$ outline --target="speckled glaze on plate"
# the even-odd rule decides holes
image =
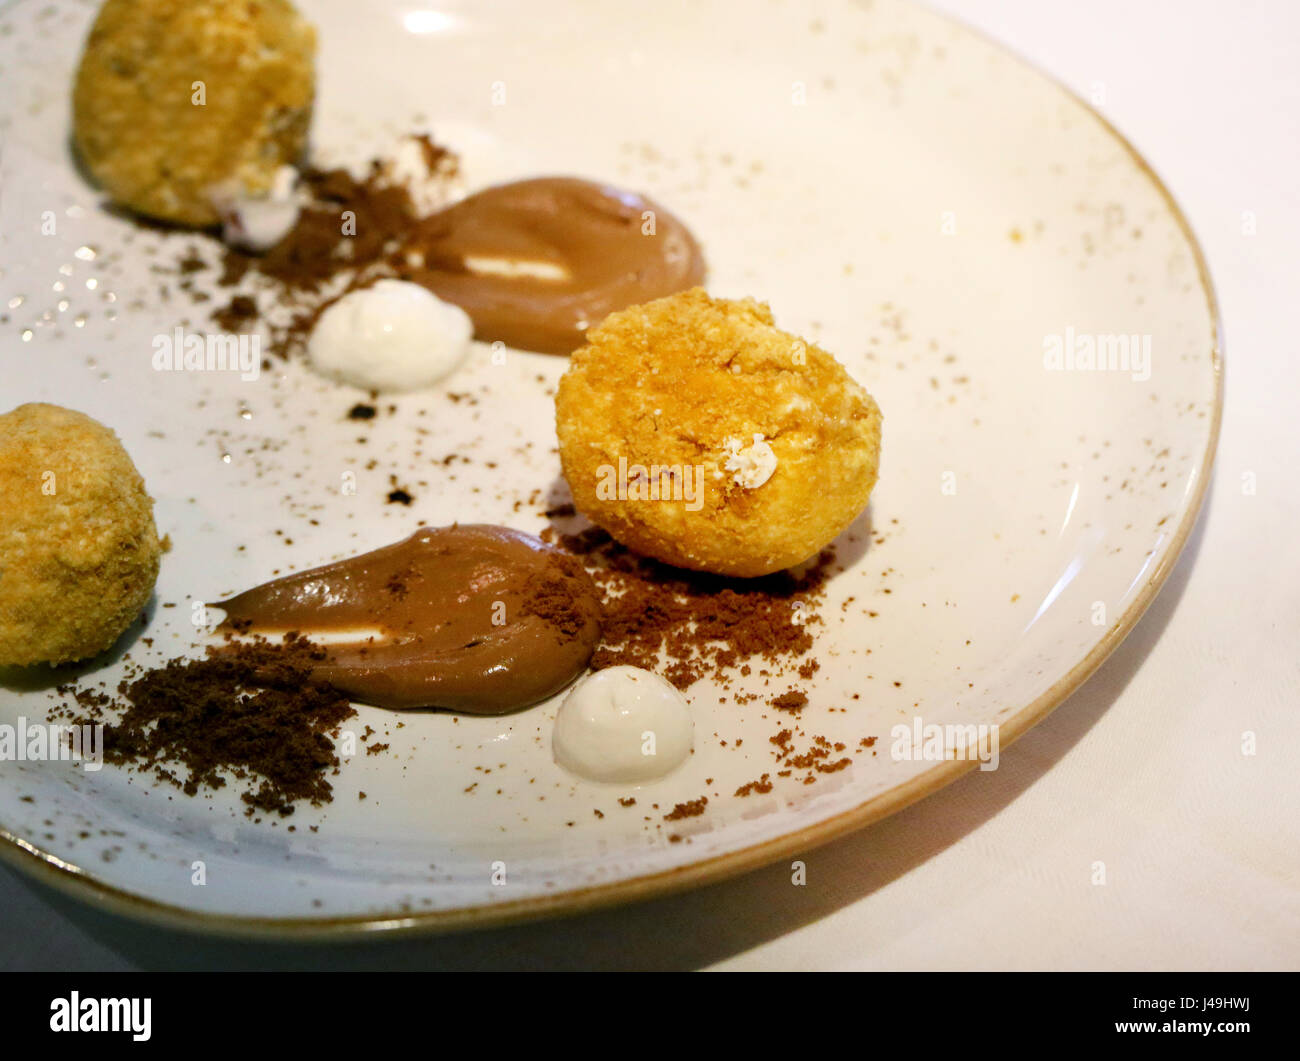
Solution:
[[[605,4],[448,3],[433,10],[402,4],[303,3],[322,41],[315,145],[332,157],[365,158],[422,125],[461,155],[464,187],[556,171],[611,181],[649,194],[689,223],[707,251],[712,293],[769,300],[779,324],[829,348],[877,398],[885,416],[881,479],[868,511],[840,541],[810,681],[743,679],[727,694],[703,682],[691,689],[697,752],[675,775],[637,790],[577,783],[552,763],[548,744],[556,703],[501,719],[359,711],[389,750],[352,757],[335,779],[335,802],[279,821],[245,819],[234,791],[192,800],[110,767],[91,774],[67,763],[0,762],[0,849],[8,860],[93,903],[149,919],[217,932],[307,937],[477,926],[624,901],[716,879],[801,851],[902,808],[977,764],[894,755],[894,725],[999,725],[1000,752],[1076,688],[1136,623],[1170,570],[1197,514],[1216,444],[1222,392],[1217,313],[1200,251],[1168,193],[1127,143],[1083,102],[980,36],[922,8],[896,3],[711,3],[670,2],[633,21]],[[143,473],[171,542],[149,618],[94,675],[115,684],[124,651],[144,663],[197,649],[192,607],[280,573],[397,540],[421,523],[498,522],[538,532],[564,494],[554,447],[551,397],[563,360],[513,351],[498,365],[485,347],[443,388],[386,402],[368,423],[345,417],[361,395],[281,364],[257,379],[152,370],[153,336],[209,324],[171,272],[187,236],[143,230],[102,209],[67,157],[69,84],[93,6],[40,1],[0,10],[4,150],[0,160],[0,336],[4,407],[41,399],[81,409],[116,429]],[[734,790],[774,768],[771,736],[790,721],[764,702],[794,684],[809,694],[797,730],[846,745],[849,768],[739,798]],[[57,697],[37,676],[6,672],[0,680],[0,723],[43,719]],[[1050,358],[1091,344],[1117,352],[1113,370],[1088,370]],[[704,814],[666,823],[666,809],[707,795]],[[719,701],[743,688],[761,695],[748,705]],[[409,506],[385,502],[396,484],[415,497]]]

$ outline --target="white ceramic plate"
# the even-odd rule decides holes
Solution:
[[[1002,750],[1080,684],[1136,622],[1171,568],[1198,511],[1218,434],[1221,383],[1216,311],[1199,250],[1166,191],[1131,148],[1081,101],[986,40],[924,9],[896,3],[672,2],[646,14],[593,3],[356,4],[304,3],[322,41],[315,143],[327,153],[364,158],[424,124],[461,155],[466,187],[554,171],[606,179],[655,196],[691,224],[707,251],[714,294],[768,299],[780,324],[830,348],[876,396],[885,414],[882,475],[868,513],[838,545],[848,569],[832,581],[802,728],[848,744],[879,737],[847,770],[740,800],[733,789],[773,768],[770,739],[780,722],[759,700],[741,709],[703,682],[691,690],[698,737],[695,757],[671,778],[636,791],[576,783],[550,761],[551,705],[499,719],[360,711],[392,746],[386,755],[354,757],[335,780],[336,801],[283,822],[245,820],[233,793],[191,800],[109,768],[90,774],[65,763],[0,763],[0,819],[7,858],[88,899],[132,914],[219,931],[304,935],[483,924],[616,902],[714,879],[802,850],[899,809],[976,764],[891,756],[894,725],[998,724]],[[159,527],[172,536],[145,645],[125,646],[142,662],[194,649],[189,604],[404,536],[419,523],[500,522],[539,531],[557,474],[550,394],[563,360],[518,352],[493,366],[483,352],[448,387],[476,399],[452,403],[441,390],[398,400],[397,411],[361,428],[342,415],[359,396],[290,366],[254,381],[151,371],[152,337],[181,323],[202,328],[203,308],[159,295],[179,237],[144,232],[104,212],[67,157],[69,82],[93,7],[39,0],[0,13],[4,122],[0,357],[4,407],[38,399],[80,408],[118,430],[156,498]],[[1127,364],[1105,371],[1045,367],[1052,342],[1135,335]],[[44,718],[53,694],[11,673],[0,690],[0,722]],[[661,809],[706,794],[704,815],[666,824]],[[392,474],[417,497],[410,509],[383,503]],[[347,472],[359,476],[356,495],[339,493]]]

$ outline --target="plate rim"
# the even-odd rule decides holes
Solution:
[[[360,938],[432,935],[531,922],[647,900],[726,880],[773,863],[787,855],[810,851],[890,816],[949,785],[979,764],[976,760],[946,760],[907,781],[820,822],[733,851],[641,876],[524,898],[440,910],[324,916],[252,917],[202,911],[156,900],[100,880],[84,867],[55,855],[0,824],[0,861],[93,908],[161,927],[215,937],[302,942],[326,942]],[[1163,201],[1190,247],[1212,325],[1210,359],[1214,393],[1208,438],[1195,470],[1194,494],[1156,567],[1137,596],[1091,650],[1039,696],[999,725],[1000,748],[1007,748],[1077,691],[1134,629],[1164,585],[1181,556],[1202,509],[1214,467],[1224,407],[1224,346],[1221,310],[1205,254],[1183,209],[1150,163],[1099,109],[1037,62],[961,18],[919,2],[925,12],[976,37],[1049,82],[1084,109],[1127,154]]]

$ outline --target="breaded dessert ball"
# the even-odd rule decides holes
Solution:
[[[0,417],[0,629],[0,665],[56,664],[92,657],[110,646],[145,608],[158,574],[161,549],[153,517],[153,503],[136,468],[113,432],[85,414],[49,404],[26,404]]]
[[[579,511],[626,546],[675,566],[751,578],[794,566],[819,553],[864,509],[877,478],[882,415],[873,399],[828,352],[774,327],[768,306],[751,300],[716,300],[697,288],[615,313],[587,333],[587,345],[576,351],[556,393],[557,429],[562,468]]]
[[[87,169],[117,203],[147,216],[190,226],[210,226],[219,220],[213,200],[269,193],[277,169],[298,160],[304,150],[314,97],[315,32],[287,0],[105,0],[86,42],[74,89],[74,141]]]

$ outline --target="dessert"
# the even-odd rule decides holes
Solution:
[[[549,542],[496,525],[426,528],[388,547],[266,583],[223,602],[225,644],[121,684],[109,760],[152,768],[175,784],[174,762],[188,766],[187,793],[224,785],[224,771],[256,786],[243,794],[251,812],[288,812],[296,801],[327,802],[340,760],[331,743],[354,700],[389,709],[428,708],[495,716],[547,700],[578,680],[556,714],[551,750],[561,768],[588,780],[634,785],[665,776],[691,756],[695,729],[683,692],[704,677],[738,707],[754,702],[795,720],[809,699],[793,682],[818,670],[810,630],[834,554],[821,551],[866,506],[878,472],[880,413],[873,400],[827,352],[775,328],[766,305],[711,299],[700,287],[706,267],[699,243],[678,219],[644,196],[574,177],[543,177],[490,187],[448,206],[459,163],[426,134],[407,137],[365,173],[293,167],[303,149],[312,103],[313,32],[284,0],[222,4],[108,0],[88,41],[76,89],[76,141],[89,169],[117,200],[137,212],[189,225],[222,225],[221,287],[239,289],[212,317],[231,332],[255,323],[271,332],[274,353],[304,351],[315,371],[372,392],[414,390],[439,381],[465,360],[472,339],[574,357],[556,398],[559,456],[578,508],[599,526]],[[842,747],[814,734],[805,750],[785,727],[771,741],[781,777],[806,770],[802,785],[849,765]],[[181,289],[205,263],[188,236]],[[701,813],[708,797],[677,804],[665,821]],[[388,503],[410,504],[414,498],[392,475]],[[758,669],[765,692],[731,684]],[[766,773],[736,794],[772,789]],[[353,419],[376,416],[374,405],[354,405]]]
[[[388,708],[442,708],[474,714],[498,715],[539,702],[564,688],[585,668],[599,638],[601,606],[594,585],[578,560],[530,535],[501,526],[455,525],[441,528],[421,528],[406,540],[368,553],[269,582],[223,602],[226,630],[299,631],[308,634],[350,634],[352,639],[328,646],[327,657],[312,665],[311,678],[347,693],[362,702]]]
[[[73,103],[73,137],[84,166],[118,204],[150,217],[189,226],[210,226],[221,220],[222,204],[271,193],[280,167],[296,163],[305,145],[313,106],[315,31],[286,0],[106,0],[89,34],[76,78]]]
[[[574,352],[555,399],[561,463],[577,509],[627,547],[678,567],[752,578],[797,565],[816,555],[864,509],[877,478],[882,420],[876,403],[828,352],[774,327],[768,307],[751,300],[715,300],[698,288],[615,313],[588,334],[587,345]]]
[[[308,338],[306,351],[312,367],[322,374],[372,391],[409,391],[432,385],[458,367],[469,351],[473,327],[469,318],[460,307],[444,302],[424,287],[401,280],[381,279],[366,287],[350,291],[324,308]]]
[[[686,701],[680,692],[658,674],[637,667],[620,665],[595,672],[578,683],[565,698],[557,714],[553,731],[553,753],[558,764],[582,778],[605,782],[642,783],[666,776],[690,755],[693,743],[693,724]]]
[[[53,404],[26,404],[0,417],[0,599],[0,665],[58,664],[92,657],[111,646],[145,607],[158,575],[161,548],[153,517],[153,503],[135,466],[112,430],[85,415]]]
[[[363,180],[344,170],[304,169],[299,202],[292,202],[296,220],[282,233],[289,214],[270,200],[263,209],[234,214],[228,227],[221,286],[239,285],[249,273],[262,281],[259,299],[236,295],[271,331],[273,353],[297,352],[339,292],[366,288],[385,278],[411,282],[469,313],[476,339],[534,351],[566,354],[582,342],[586,329],[612,311],[687,288],[704,278],[704,262],[699,246],[682,223],[653,202],[633,193],[575,178],[539,178],[491,187],[444,207],[458,173],[457,157],[423,134],[404,137],[391,157],[373,159]],[[352,231],[339,223],[339,217],[365,218],[365,223]],[[221,323],[228,306],[212,315]]]
[[[424,219],[397,256],[398,273],[465,309],[473,319],[477,339],[541,352],[567,354],[582,343],[584,332],[614,310],[688,288],[702,281],[706,269],[699,245],[681,222],[657,204],[633,192],[571,177],[542,177],[487,188]]]

